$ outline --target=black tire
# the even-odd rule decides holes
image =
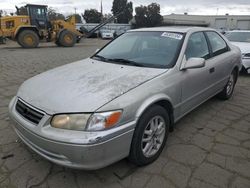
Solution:
[[[217,96],[219,98],[223,100],[227,100],[231,98],[233,94],[235,86],[237,79],[237,72],[235,69],[231,74],[227,83],[224,88]]]
[[[59,45],[59,46],[68,47],[73,47],[75,44],[77,40],[77,38],[75,34],[67,30],[65,30],[60,33],[58,41]]]
[[[39,44],[39,38],[36,32],[35,32],[31,30],[24,30],[20,32],[17,38],[17,40],[18,44],[24,48],[36,48]]]
[[[135,129],[131,145],[130,152],[128,159],[133,163],[139,166],[147,165],[147,164],[151,163],[157,159],[161,153],[166,143],[167,138],[169,133],[170,121],[169,116],[166,110],[162,107],[158,105],[154,105],[144,112],[144,113],[139,120],[139,121]],[[145,135],[145,131],[146,131],[149,124],[155,117],[161,117],[165,122],[165,126],[164,124],[165,129],[165,133],[163,133],[164,137],[163,142],[162,140],[161,144],[156,153],[151,156],[145,156],[143,149],[144,146],[142,140],[143,139]],[[152,137],[155,135],[151,136]]]

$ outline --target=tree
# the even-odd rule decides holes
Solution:
[[[160,5],[156,3],[153,3],[147,6],[143,6],[137,7],[135,9],[136,14],[135,16],[136,26],[137,28],[142,27],[150,27],[159,26],[162,24],[163,18],[160,14]]]
[[[95,9],[88,9],[86,10],[85,11],[83,15],[82,13],[83,18],[85,19],[86,23],[100,23],[102,19],[102,14]]]
[[[82,23],[82,19],[81,15],[77,14],[75,14],[76,19],[76,23]]]
[[[65,16],[63,14],[56,12],[56,10],[54,8],[50,7],[48,9],[48,16],[49,20],[53,21],[54,20],[60,20],[58,19],[62,20],[65,20]]]
[[[148,26],[151,27],[157,26],[161,25],[161,24],[163,20],[163,18],[160,13],[160,5],[156,3],[151,3],[153,4],[148,5],[147,10]]]
[[[141,5],[140,7],[136,7],[135,10],[136,14],[135,16],[136,26],[137,28],[146,27],[148,26],[147,12],[147,8],[148,7],[144,6]]]
[[[3,16],[7,16],[8,14],[6,11],[2,10],[0,10],[0,17]]]
[[[114,0],[113,3],[112,10],[111,10],[113,14],[113,15],[117,15],[120,14],[117,18],[117,23],[128,23],[133,17],[133,6],[132,2],[127,2],[127,0]]]
[[[103,17],[103,22],[107,20],[112,17],[112,14],[108,13],[109,14],[104,14]]]
[[[16,7],[16,9],[17,9],[15,13],[17,14],[15,15],[28,15],[28,12],[26,7],[24,6],[19,7],[21,8]]]

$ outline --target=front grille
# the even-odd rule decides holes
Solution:
[[[23,101],[18,100],[16,104],[16,111],[22,116],[28,120],[36,124],[38,124],[43,117],[44,115],[41,113],[37,111],[32,108],[31,108],[22,102]]]

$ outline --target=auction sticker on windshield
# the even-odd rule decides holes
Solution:
[[[162,33],[161,37],[162,35],[162,37],[166,37],[174,39],[181,40],[183,36],[183,35],[177,33],[166,32]]]

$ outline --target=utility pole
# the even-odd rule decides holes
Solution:
[[[102,0],[101,1],[101,22],[103,22],[103,9]]]

